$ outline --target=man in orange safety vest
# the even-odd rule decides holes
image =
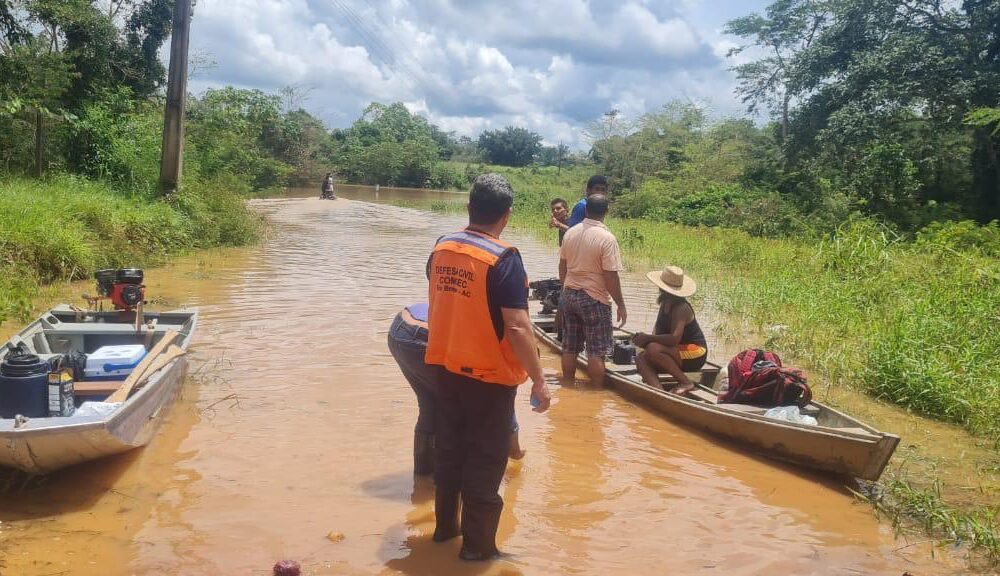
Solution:
[[[550,394],[542,372],[528,311],[528,282],[523,263],[517,249],[499,239],[511,215],[514,194],[509,183],[499,174],[484,174],[474,181],[468,203],[469,224],[465,229],[440,237],[428,262],[429,294],[429,335],[425,363],[442,367],[436,400],[436,528],[433,539],[441,543],[462,534],[463,543],[459,558],[466,560],[489,560],[499,555],[495,539],[503,502],[498,492],[507,461],[510,438],[510,427],[517,387],[528,379],[532,380],[531,403],[537,413],[549,409]],[[459,523],[459,501],[463,504]]]

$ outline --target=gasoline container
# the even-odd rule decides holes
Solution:
[[[10,419],[19,414],[28,417],[45,417],[49,415],[48,394],[48,375],[50,371],[50,364],[33,354],[15,354],[7,357],[0,365],[0,418]]]
[[[61,370],[57,372],[53,372],[48,375],[48,416],[53,417],[62,417],[71,416],[75,410],[74,397],[74,380],[69,370]]]

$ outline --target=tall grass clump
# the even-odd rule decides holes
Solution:
[[[96,269],[129,265],[144,266],[161,263],[170,255],[201,247],[244,244],[256,238],[260,229],[260,219],[251,213],[239,195],[210,184],[198,184],[187,187],[173,200],[161,200],[146,195],[121,192],[104,183],[66,175],[43,181],[16,178],[0,182],[0,294],[0,321],[10,318],[25,319],[31,309],[30,301],[40,284],[89,277]]]
[[[886,515],[897,531],[902,531],[909,525],[915,525],[941,541],[959,546],[966,546],[984,555],[986,560],[994,565],[1000,563],[1000,508],[986,507],[970,511],[960,510],[948,505],[942,498],[940,482],[924,488],[916,487],[895,472],[887,472],[878,489],[870,494],[860,496],[864,500],[869,502],[877,513]]]

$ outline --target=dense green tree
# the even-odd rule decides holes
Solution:
[[[826,2],[782,0],[771,5],[764,16],[753,16],[733,21],[728,29],[764,51],[762,58],[736,68],[741,81],[740,90],[752,105],[767,105],[774,113],[774,101],[794,105],[787,115],[785,157],[793,171],[806,176],[814,185],[825,179],[854,198],[862,209],[905,225],[918,225],[922,219],[904,214],[932,206],[931,201],[953,203],[983,221],[1000,217],[1000,138],[986,127],[967,127],[962,120],[971,110],[1000,105],[1000,3],[995,0],[968,0],[952,3],[935,0],[834,0]],[[873,170],[890,172],[894,177],[874,177]]]
[[[123,80],[139,96],[150,96],[164,85],[166,71],[159,57],[159,50],[171,33],[174,0],[148,0],[134,3],[134,9],[128,16],[124,28],[123,65]],[[125,0],[118,0],[118,4],[125,4]]]
[[[438,147],[441,160],[451,160],[459,147],[458,141],[455,137],[454,132],[446,132],[442,130],[434,124],[429,124],[431,138],[434,140]]]
[[[23,169],[32,164],[38,174],[52,161],[46,159],[48,151],[60,152],[56,160],[76,167],[92,164],[88,149],[69,139],[50,138],[49,127],[77,116],[105,95],[117,94],[124,86],[139,100],[153,95],[163,82],[164,70],[158,58],[158,50],[169,34],[173,0],[11,0],[0,5],[0,118],[0,149],[4,149],[5,169]],[[32,125],[33,154],[27,154],[25,131],[26,124]],[[60,130],[69,136],[73,130]]]
[[[461,136],[456,140],[454,152],[451,159],[458,161],[471,162],[482,162],[482,154],[479,148],[476,140],[468,136]]]
[[[1000,134],[1000,108],[980,108],[969,113],[966,118],[966,123],[970,125],[982,128],[992,128],[992,135]]]
[[[280,96],[255,90],[225,87],[220,89],[211,89],[189,103],[187,139],[190,144],[187,155],[195,159],[203,174],[208,178],[227,173],[243,174],[252,188],[259,189],[279,186],[293,170],[292,166],[275,157],[266,147],[267,137],[271,135],[270,145],[279,146],[273,137],[277,125],[283,121]]]
[[[363,112],[361,116],[352,126],[350,130],[351,135],[358,138],[362,144],[370,144],[378,142],[391,141],[402,143],[408,140],[426,138],[433,139],[430,123],[423,117],[417,114],[411,114],[402,102],[387,105],[375,102],[369,105]]]
[[[538,164],[545,166],[556,166],[565,165],[570,159],[570,150],[568,146],[560,143],[556,146],[543,146],[538,153],[537,160]]]
[[[729,34],[753,40],[754,45],[763,51],[763,55],[756,60],[733,67],[739,81],[737,92],[752,113],[764,107],[774,116],[778,116],[782,139],[787,138],[788,132],[789,109],[794,93],[789,85],[792,65],[795,55],[810,47],[818,34],[831,19],[830,9],[832,2],[828,0],[779,0],[767,8],[764,16],[753,14],[730,21],[724,30]],[[737,47],[729,53],[733,57],[743,51],[746,47]]]
[[[329,135],[322,121],[301,108],[287,112],[265,125],[261,138],[262,145],[270,154],[293,167],[295,172],[289,176],[289,183],[303,185],[319,180],[324,173],[332,169],[331,160],[331,144]]]
[[[150,194],[155,191],[159,173],[160,150],[163,123],[162,106],[157,102],[135,98],[130,89],[123,86],[114,92],[107,92],[84,106],[77,120],[69,125],[66,131],[69,137],[73,170],[91,177],[108,181],[128,190]]]
[[[29,33],[25,28],[23,24],[16,16],[15,12],[16,6],[11,2],[0,2],[0,51],[6,53],[10,50],[12,46],[20,44],[29,37]]]
[[[588,134],[593,140],[591,157],[602,164],[605,174],[612,180],[612,192],[616,194],[626,190],[637,190],[647,178],[654,177],[668,179],[674,176],[687,159],[688,147],[703,140],[708,122],[706,112],[695,104],[672,101],[665,104],[661,109],[649,113],[634,121],[626,121],[616,109],[606,113],[588,127]]]
[[[418,114],[412,114],[401,102],[389,105],[371,103],[348,130],[344,131],[336,152],[337,162],[341,172],[352,182],[371,184],[383,184],[420,187],[435,185],[435,173],[441,154],[435,135],[440,137],[443,133]]]
[[[538,134],[524,128],[509,126],[501,130],[493,130],[485,131],[479,136],[478,146],[489,163],[508,166],[526,166],[532,163],[541,150],[542,137]]]

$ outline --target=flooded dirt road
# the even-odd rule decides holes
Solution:
[[[411,474],[416,401],[385,348],[389,321],[403,305],[425,298],[424,261],[436,237],[460,226],[463,220],[385,204],[277,198],[256,204],[274,223],[273,237],[260,247],[199,254],[148,274],[148,291],[162,306],[201,306],[202,319],[193,348],[193,372],[152,445],[127,455],[68,470],[41,481],[7,487],[0,500],[0,575],[267,574],[278,558],[302,561],[306,574],[748,574],[960,574],[959,562],[930,559],[928,547],[900,541],[835,482],[751,457],[669,423],[609,392],[584,385],[554,389],[556,404],[544,416],[530,412],[525,389],[516,405],[527,457],[509,467],[501,490],[506,503],[498,543],[509,556],[489,565],[468,565],[456,560],[458,543],[433,544],[432,485],[414,484]],[[625,285],[634,327],[652,325],[654,292],[634,275]],[[533,279],[556,274],[554,250],[513,234]]]

